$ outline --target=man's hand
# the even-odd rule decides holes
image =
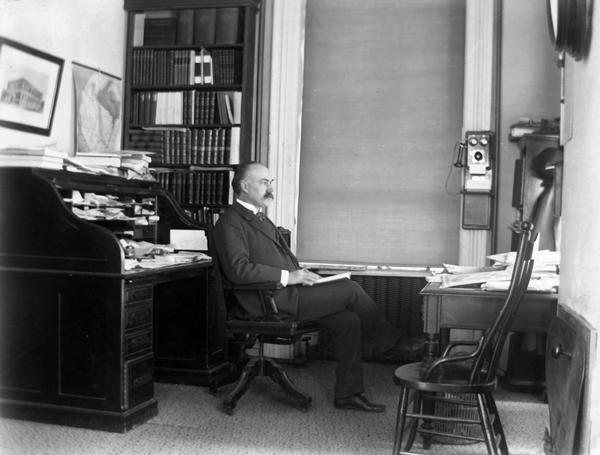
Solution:
[[[321,278],[319,275],[306,269],[298,269],[300,270],[291,271],[289,274],[288,285],[293,285],[300,284],[304,286],[312,286],[315,282],[317,280]]]

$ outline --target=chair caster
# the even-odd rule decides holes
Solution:
[[[223,409],[226,414],[231,416],[232,415],[233,415],[236,404],[235,402],[223,402]]]
[[[311,398],[307,398],[307,399],[300,403],[300,410],[303,412],[308,412],[308,411],[312,404],[312,400]]]

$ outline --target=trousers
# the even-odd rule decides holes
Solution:
[[[394,347],[400,336],[399,331],[390,324],[372,299],[357,282],[347,279],[309,286],[298,286],[298,320],[319,320],[320,324],[328,330],[332,338],[336,362],[334,394],[335,398],[341,398],[364,392],[362,363],[363,343],[370,345],[375,352],[383,352]]]

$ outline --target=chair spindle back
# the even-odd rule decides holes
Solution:
[[[532,257],[534,244],[532,240],[532,224],[525,221],[522,225],[516,257],[512,272],[510,285],[503,303],[493,323],[483,335],[479,345],[480,353],[475,359],[471,368],[470,383],[487,382],[494,380],[498,363],[506,338],[523,296],[527,289],[530,280],[533,267]]]

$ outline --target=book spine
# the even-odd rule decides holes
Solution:
[[[134,47],[138,47],[143,46],[144,42],[144,31],[145,13],[136,13],[134,16],[134,26],[133,37],[132,42]]]
[[[216,106],[216,92],[212,91],[208,93],[208,114],[207,123],[210,124],[214,124],[215,122]]]
[[[207,85],[211,85],[214,83],[213,74],[213,64],[211,55],[209,51],[205,50],[202,53],[202,66],[203,84]]]
[[[202,55],[205,49],[201,49],[200,52],[195,55],[194,72],[194,84],[199,84],[199,85],[203,84],[203,75],[202,70],[203,66],[202,63],[203,59]]]
[[[215,31],[215,42],[218,44],[234,44],[239,42],[240,9],[234,7],[232,8],[221,8],[217,9]]]
[[[194,10],[194,36],[193,40],[195,45],[209,45],[214,44],[215,40],[216,12],[216,8],[202,8]]]
[[[176,44],[177,26],[177,17],[149,17],[147,16],[144,22],[144,46],[161,45],[172,45]]]
[[[194,9],[182,9],[178,11],[177,34],[177,44],[182,45],[190,45],[193,43],[194,27]]]

